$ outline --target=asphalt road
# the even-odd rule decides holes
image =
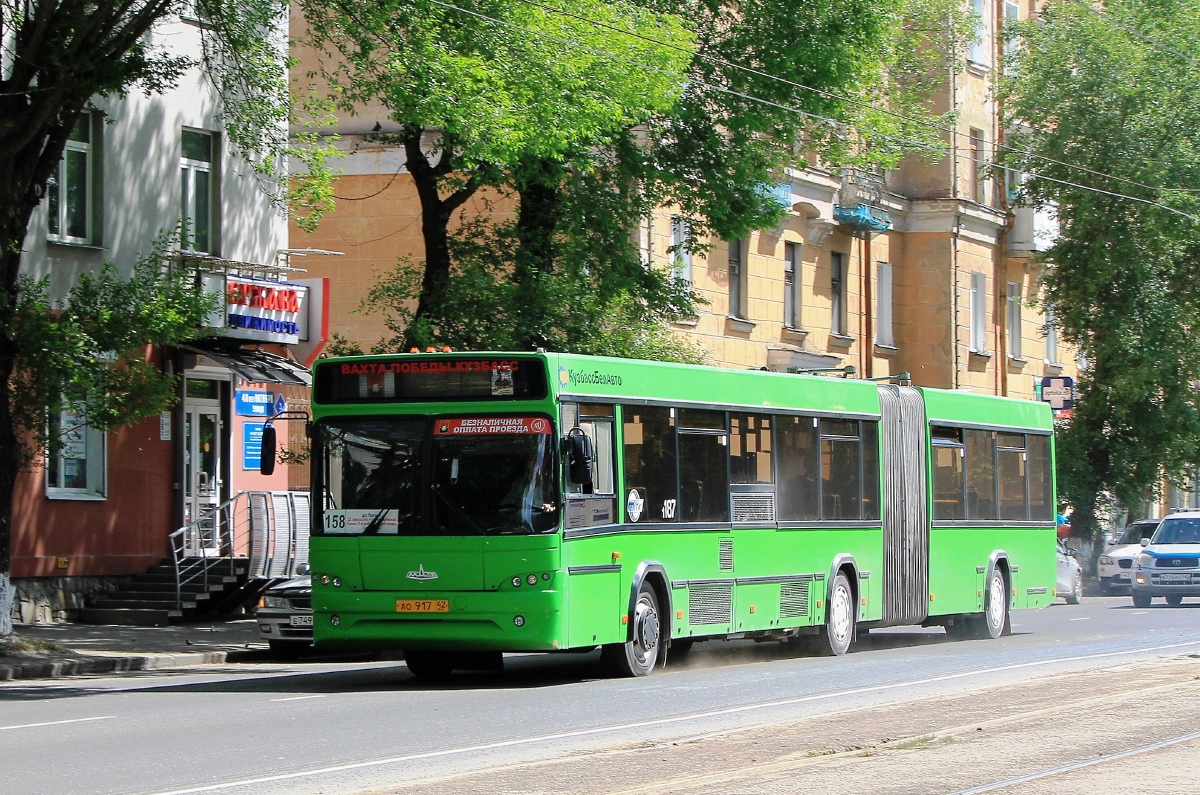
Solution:
[[[1014,635],[994,641],[949,641],[939,629],[898,628],[871,633],[844,658],[807,658],[784,643],[712,642],[698,645],[685,663],[637,680],[604,679],[595,654],[509,657],[504,674],[461,675],[442,687],[419,683],[401,663],[312,662],[284,665],[246,665],[65,681],[15,682],[0,687],[0,793],[21,793],[354,793],[411,783],[451,772],[467,772],[639,743],[670,741],[1019,682],[1051,674],[1200,652],[1200,604],[1138,610],[1124,597],[1084,599],[1084,604],[1013,613]]]

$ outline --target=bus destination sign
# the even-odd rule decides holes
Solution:
[[[547,395],[545,364],[539,359],[513,358],[424,358],[399,356],[377,359],[322,363],[317,365],[314,380],[315,397],[318,403],[371,402],[381,401],[412,402],[453,400],[542,399]]]
[[[439,419],[434,425],[434,436],[518,434],[548,435],[553,431],[550,421],[543,417],[472,417],[468,418]]]

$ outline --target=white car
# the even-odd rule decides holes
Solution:
[[[1100,556],[1098,570],[1100,589],[1105,594],[1111,594],[1130,585],[1134,561],[1142,551],[1142,540],[1151,538],[1160,523],[1161,519],[1145,519],[1129,524],[1111,546]]]
[[[1064,599],[1069,604],[1079,604],[1082,597],[1083,587],[1083,580],[1081,568],[1076,558],[1077,550],[1073,548],[1067,548],[1061,539],[1057,544],[1057,575],[1056,594]]]
[[[1151,539],[1142,542],[1144,548],[1135,560],[1131,585],[1133,604],[1138,607],[1148,607],[1153,597],[1163,596],[1169,606],[1179,606],[1185,596],[1200,596],[1200,511],[1195,510],[1176,513],[1164,518]]]

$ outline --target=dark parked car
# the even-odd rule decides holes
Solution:
[[[267,590],[260,600],[256,616],[259,625],[260,637],[267,640],[272,651],[279,657],[295,658],[313,645],[313,616],[311,598],[311,577],[306,574],[276,585]]]

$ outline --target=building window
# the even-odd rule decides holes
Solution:
[[[184,251],[201,254],[215,254],[213,219],[216,193],[213,176],[214,137],[211,133],[182,130],[181,189],[183,233],[181,243]]]
[[[988,44],[990,37],[990,16],[987,3],[983,0],[970,0],[970,4],[976,26],[973,37],[968,49],[968,61],[972,64],[977,66],[986,67],[990,65],[989,49]]]
[[[834,252],[831,255],[831,334],[846,336],[846,254]]]
[[[983,354],[986,350],[986,275],[981,272],[972,272],[971,276],[970,297],[970,351]]]
[[[731,317],[746,318],[745,295],[745,259],[747,246],[744,241],[738,240],[728,241],[729,314]]]
[[[1020,283],[1008,282],[1007,287],[1007,312],[1008,354],[1011,359],[1022,359],[1022,302],[1021,287]]]
[[[984,134],[982,130],[971,128],[969,138],[969,154],[970,196],[971,200],[980,204],[987,204],[987,189],[989,182],[987,178],[985,144]]]
[[[1045,316],[1045,323],[1044,327],[1045,337],[1045,362],[1049,364],[1059,365],[1058,356],[1058,349],[1056,319],[1052,308],[1047,308]]]
[[[800,321],[798,287],[797,275],[800,271],[800,245],[795,243],[785,243],[784,280],[784,324],[786,328],[795,329],[800,328]]]
[[[893,324],[893,268],[890,262],[877,262],[877,299],[876,342],[882,346],[895,347]]]
[[[48,430],[51,444],[46,456],[46,492],[48,497],[60,499],[90,499],[103,498],[105,494],[106,458],[106,438],[104,433],[87,426],[85,411],[81,405],[74,405],[51,417]]]
[[[688,234],[687,223],[677,218],[672,220],[671,227],[671,238],[672,274],[674,278],[692,283],[692,256],[690,251],[686,249]]]
[[[1015,57],[1019,49],[1020,42],[1013,27],[1019,22],[1020,17],[1018,4],[1012,0],[1005,0],[1003,9],[1006,38],[1004,48],[1006,61],[1011,62]],[[1008,63],[1005,63],[1005,73],[1012,74]]]
[[[94,161],[92,135],[92,118],[90,113],[84,112],[79,115],[69,135],[62,158],[47,182],[48,226],[48,237],[54,241],[85,244],[92,243],[92,210]]]

